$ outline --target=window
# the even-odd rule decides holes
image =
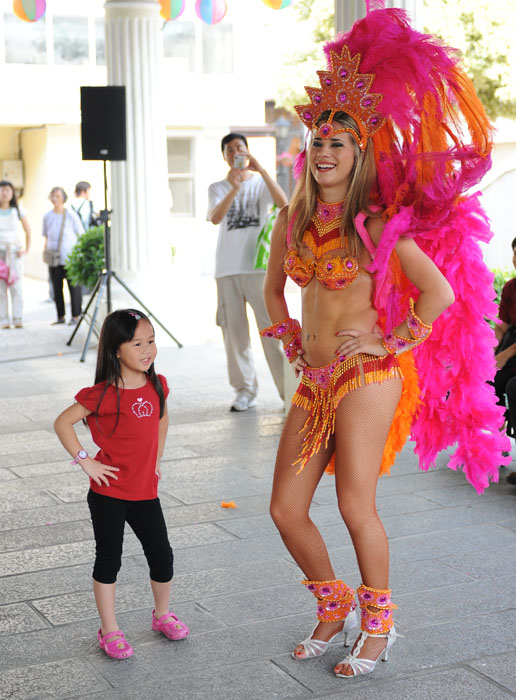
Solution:
[[[95,31],[96,53],[96,66],[106,66],[105,43],[105,26],[103,18],[95,18]]]
[[[233,73],[233,29],[231,24],[223,23],[213,25],[209,25],[202,23],[203,73]]]
[[[23,21],[18,18],[11,13],[4,13],[5,43],[5,48],[6,62],[10,63],[33,64],[44,64],[47,62],[46,39],[46,22],[44,17],[36,22],[31,23]]]
[[[194,22],[180,22],[170,21],[165,23],[163,30],[164,54],[165,58],[181,58],[186,59],[189,71],[195,71],[195,27]]]
[[[189,216],[194,216],[193,187],[193,144],[192,139],[168,138],[167,143],[168,175],[172,201],[171,213],[174,215]]]
[[[89,64],[88,21],[86,17],[68,16],[53,16],[53,23],[54,51],[54,63],[58,65],[68,64],[77,65]]]

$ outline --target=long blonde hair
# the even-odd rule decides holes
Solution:
[[[340,229],[343,245],[355,258],[359,255],[362,245],[361,240],[356,231],[354,220],[357,215],[363,211],[369,216],[378,217],[378,213],[372,212],[369,208],[377,177],[372,143],[369,138],[365,151],[360,151],[357,141],[351,134],[355,156]],[[291,244],[299,249],[305,232],[316,209],[317,201],[318,185],[310,170],[308,154],[290,202],[288,210],[288,219],[293,222],[292,227]],[[333,119],[334,125],[337,121],[342,127],[352,129],[359,136],[358,126],[353,118],[345,112],[337,112]],[[330,112],[326,112],[321,115],[318,124],[325,122],[329,116]]]

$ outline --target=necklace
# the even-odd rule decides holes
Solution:
[[[346,199],[333,203],[324,203],[318,196],[317,198],[316,216],[323,224],[329,223],[342,216]]]

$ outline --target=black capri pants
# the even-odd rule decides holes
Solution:
[[[173,576],[173,553],[169,541],[165,522],[159,498],[149,500],[135,501],[124,500],[98,494],[90,489],[87,498],[91,516],[96,544],[96,555],[93,573],[93,578],[100,583],[110,584],[115,582],[121,566],[125,521],[129,524],[142,545],[149,567],[150,578],[157,582],[169,582]]]

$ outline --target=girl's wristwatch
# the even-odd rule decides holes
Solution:
[[[87,451],[83,449],[81,449],[78,453],[76,457],[72,460],[70,464],[78,464],[79,460],[86,459],[89,455]]]

